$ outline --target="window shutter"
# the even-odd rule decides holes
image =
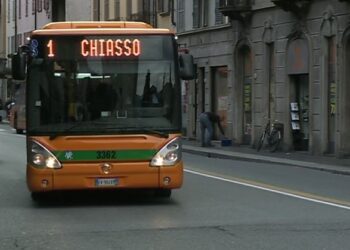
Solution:
[[[219,10],[220,3],[219,5],[220,0],[216,0],[215,5],[215,24],[222,24],[223,22],[223,15]]]
[[[209,18],[209,5],[208,0],[204,0],[203,3],[203,21],[202,25],[204,26],[208,26]]]
[[[194,28],[198,28],[199,26],[199,19],[200,15],[199,10],[199,1],[201,0],[193,0],[193,26]]]
[[[115,20],[120,20],[120,0],[115,0]]]
[[[183,32],[185,29],[185,13],[184,0],[178,0],[178,14],[177,27],[177,31],[179,32]]]

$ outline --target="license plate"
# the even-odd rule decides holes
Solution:
[[[114,186],[118,185],[118,179],[116,178],[99,178],[95,180],[95,185],[98,186],[106,187],[107,186]]]

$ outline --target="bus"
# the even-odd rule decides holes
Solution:
[[[159,29],[142,22],[57,22],[48,24],[41,29],[33,31],[27,45],[19,48],[12,58],[13,79],[26,79],[26,135],[27,159],[26,176],[28,188],[34,200],[42,198],[42,194],[65,190],[148,189],[152,190],[157,196],[169,198],[172,190],[182,187],[183,177],[181,134],[181,79],[189,80],[195,77],[193,58],[190,54],[179,53],[175,35],[167,29]]]
[[[14,96],[14,101],[9,110],[9,122],[11,127],[15,129],[17,134],[21,134],[25,131],[26,127],[26,121],[25,100],[25,90],[26,90],[25,86],[26,86],[24,82],[18,82],[20,83],[16,83],[16,90]]]

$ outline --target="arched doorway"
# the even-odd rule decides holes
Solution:
[[[339,107],[339,111],[340,121],[340,146],[341,144],[340,153],[341,156],[350,156],[350,128],[349,130],[350,124],[350,97],[349,99],[350,93],[350,54],[350,28],[345,37],[344,50],[345,60],[345,64],[343,69],[344,71],[344,79],[340,85],[340,89],[339,94],[340,94]]]
[[[307,40],[301,37],[297,37],[289,41],[287,52],[287,72],[290,78],[290,113],[293,147],[296,150],[308,151],[310,136],[310,105],[309,72],[309,52]]]
[[[242,144],[246,144],[248,145],[252,143],[252,83],[252,55],[251,50],[249,46],[244,44],[238,48],[238,59],[237,63],[238,73],[238,81],[240,88],[238,95],[238,99],[240,102],[242,107],[241,118],[242,130],[241,128],[242,140]]]

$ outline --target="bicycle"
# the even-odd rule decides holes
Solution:
[[[257,150],[259,153],[264,143],[266,137],[267,141],[267,144],[270,149],[270,152],[274,152],[278,149],[280,144],[282,140],[282,136],[283,124],[276,121],[275,122],[271,124],[270,119],[269,119],[262,134],[261,135],[257,143]]]

